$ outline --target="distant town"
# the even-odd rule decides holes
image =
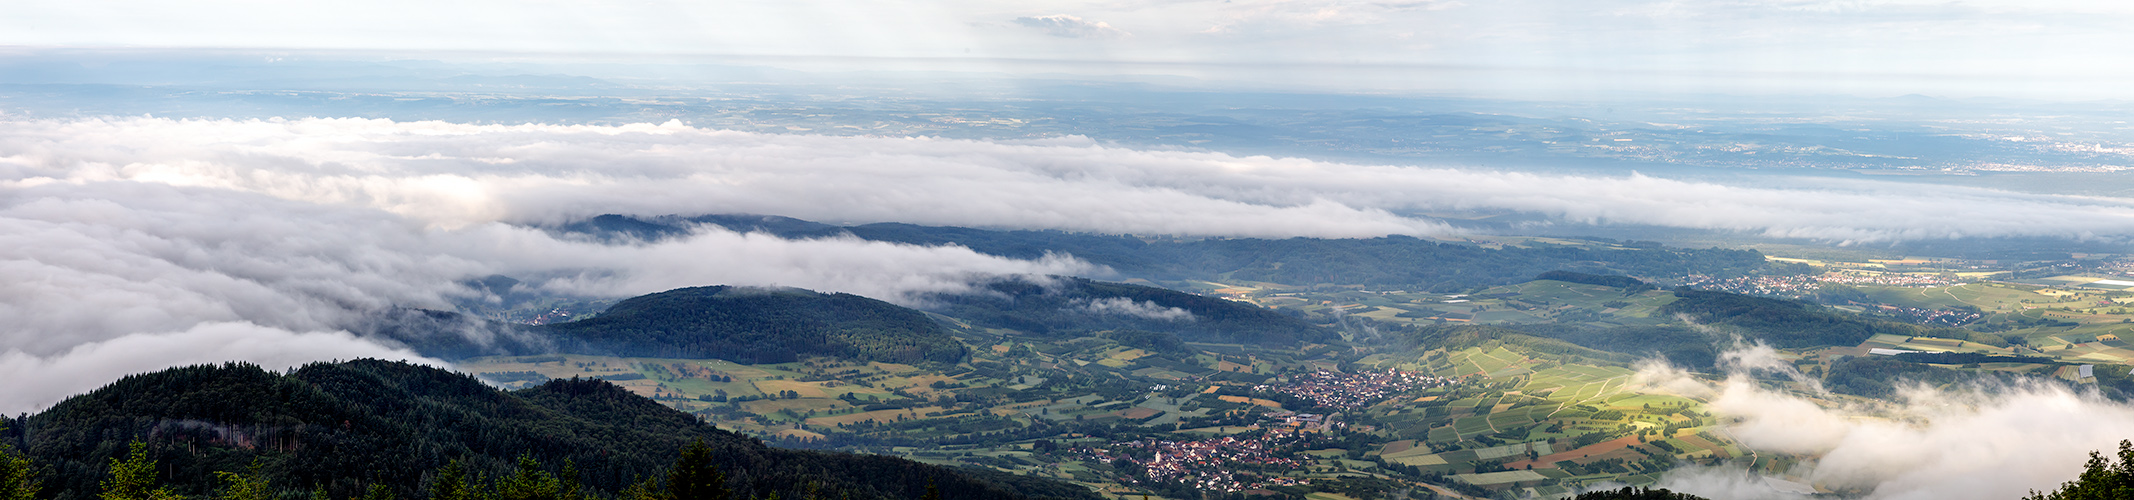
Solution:
[[[1348,373],[1321,370],[1290,377],[1286,383],[1255,385],[1254,390],[1288,395],[1312,402],[1321,407],[1343,410],[1366,407],[1393,395],[1413,389],[1439,387],[1451,384],[1454,380],[1407,371],[1391,370]]]

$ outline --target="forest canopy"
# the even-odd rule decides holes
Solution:
[[[925,361],[956,363],[968,354],[946,329],[923,313],[877,300],[845,293],[824,294],[800,289],[711,286],[678,289],[622,300],[595,318],[543,326],[540,331],[553,335],[570,351],[640,357],[723,359],[745,363],[779,363],[796,361],[802,355],[827,356],[853,360],[910,363]]]
[[[601,380],[564,379],[513,392],[496,390],[467,375],[401,362],[359,360],[312,364],[283,375],[246,364],[200,365],[135,375],[7,425],[0,442],[25,452],[26,459],[46,471],[38,498],[72,500],[96,498],[110,477],[108,464],[134,453],[155,462],[156,480],[176,496],[209,496],[225,486],[224,472],[245,475],[294,494],[317,490],[336,498],[367,498],[374,492],[394,498],[432,498],[436,472],[455,464],[467,474],[497,478],[536,473],[570,479],[588,492],[614,495],[666,470],[690,443],[701,442],[735,499],[818,495],[822,498],[916,499],[932,488],[947,497],[1008,500],[1032,498],[1094,499],[1085,488],[1043,479],[991,474],[981,476],[892,457],[779,449],[708,424]]]

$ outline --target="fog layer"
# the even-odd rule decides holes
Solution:
[[[1543,175],[1459,167],[1362,165],[1198,152],[1133,150],[1071,137],[1017,142],[758,134],[693,128],[676,122],[619,126],[498,126],[354,119],[199,121],[136,118],[109,120],[0,122],[0,178],[14,185],[120,180],[245,191],[308,203],[372,207],[443,228],[491,222],[549,223],[601,213],[656,215],[738,212],[773,214],[834,222],[896,222],[1149,234],[1266,237],[1355,237],[1447,234],[1452,230],[1440,222],[1397,215],[1419,211],[1477,209],[1533,212],[1575,222],[1729,230],[1774,236],[1868,242],[1975,236],[2117,237],[2134,233],[2134,202],[2113,198],[2033,195],[1985,189],[1863,182],[1795,182],[1816,188],[1773,188],[1675,180],[1642,175],[1600,176]]]
[[[1713,413],[1729,422],[1725,432],[1763,460],[1783,455],[1815,458],[1789,472],[1798,480],[1835,490],[1861,492],[1870,499],[2020,498],[2032,490],[2049,490],[2078,476],[2090,451],[2116,451],[2118,441],[2134,435],[2134,407],[2057,385],[2040,383],[2008,387],[1912,388],[1900,400],[1884,403],[1835,403],[1842,399],[1809,397],[1820,388],[1808,386],[1796,392],[1774,388],[1767,380],[1750,376],[1751,370],[1779,366],[1766,348],[1762,353],[1730,353],[1736,373],[1720,383],[1705,383],[1664,365],[1646,365],[1636,378],[1648,388],[1708,399]],[[1805,498],[1781,492],[1766,479],[1736,467],[1684,467],[1662,476],[1659,486],[1714,498]]]
[[[393,307],[448,309],[457,301],[484,299],[460,281],[492,274],[515,276],[537,291],[614,298],[706,284],[793,286],[900,300],[915,292],[953,291],[979,275],[1102,273],[1068,256],[1015,261],[955,247],[919,247],[848,239],[792,240],[714,230],[653,244],[603,245],[527,228],[608,213],[647,215],[751,212],[835,222],[890,222],[1190,236],[1353,237],[1453,234],[1448,224],[1401,214],[1464,209],[1528,211],[1582,223],[1644,224],[1856,241],[1975,236],[2118,236],[2134,232],[2134,210],[2126,200],[2026,195],[1990,190],[1853,183],[1806,189],[1735,186],[1643,176],[1553,176],[1448,166],[1390,166],[1113,147],[1076,137],[1013,141],[775,135],[700,129],[677,123],[612,126],[482,125],[359,119],[178,120],[146,118],[0,121],[0,276],[0,373],[50,391],[0,395],[0,411],[22,411],[109,380],[36,367],[91,366],[115,374],[220,358],[276,364],[354,356],[411,356],[388,345],[324,341],[357,319]],[[305,345],[287,350],[134,349],[213,325],[261,339],[249,346]],[[1119,314],[1188,317],[1131,303],[1090,305]]]

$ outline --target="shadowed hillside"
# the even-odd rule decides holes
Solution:
[[[1186,341],[1284,345],[1326,339],[1331,333],[1306,321],[1253,305],[1160,288],[1065,277],[1042,279],[1005,279],[992,282],[972,293],[931,295],[929,309],[985,327],[1012,329],[1046,335],[1073,336],[1104,330],[1127,329],[1171,333]]]
[[[689,358],[715,358],[747,363],[788,363],[803,355],[831,356],[849,359],[906,363],[925,361],[956,362],[966,355],[965,349],[950,336],[947,330],[922,313],[877,300],[844,293],[824,294],[798,289],[770,289],[713,286],[677,289],[623,300],[595,318],[540,327],[575,351],[638,357]]]
[[[475,472],[496,478],[523,454],[548,465],[573,464],[585,488],[615,493],[642,478],[659,475],[688,442],[704,440],[731,490],[743,496],[801,498],[803,485],[816,484],[823,498],[904,499],[921,497],[932,484],[943,497],[1010,500],[1034,497],[1095,498],[1081,487],[1044,480],[985,473],[983,480],[955,470],[895,458],[768,448],[755,439],[724,431],[600,380],[559,380],[513,393],[493,389],[466,375],[400,362],[360,361],[312,364],[284,375],[241,364],[191,366],[132,376],[19,421],[10,421],[4,438],[50,471],[45,478],[45,494],[64,500],[94,499],[110,458],[123,456],[130,440],[144,440],[159,466],[161,480],[182,495],[206,495],[218,485],[214,471],[242,471],[257,459],[268,481],[299,494],[319,486],[337,498],[350,498],[372,485],[383,485],[400,498],[427,498],[425,476],[457,458]]]

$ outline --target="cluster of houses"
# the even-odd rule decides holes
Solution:
[[[1454,379],[1431,376],[1418,372],[1391,370],[1345,373],[1326,370],[1291,376],[1286,382],[1264,384],[1253,387],[1258,391],[1285,394],[1312,402],[1321,407],[1340,409],[1351,409],[1364,407],[1400,393],[1417,388],[1440,387],[1454,383]]]
[[[1109,463],[1120,460],[1134,461],[1142,465],[1149,479],[1158,482],[1181,481],[1204,491],[1236,492],[1263,487],[1255,476],[1241,476],[1232,469],[1242,464],[1251,464],[1262,470],[1286,470],[1302,467],[1296,459],[1276,457],[1272,452],[1286,433],[1265,433],[1248,437],[1229,436],[1191,441],[1147,440],[1119,444],[1111,449],[1090,450],[1100,462]],[[1153,451],[1152,459],[1135,460],[1132,451]]]

